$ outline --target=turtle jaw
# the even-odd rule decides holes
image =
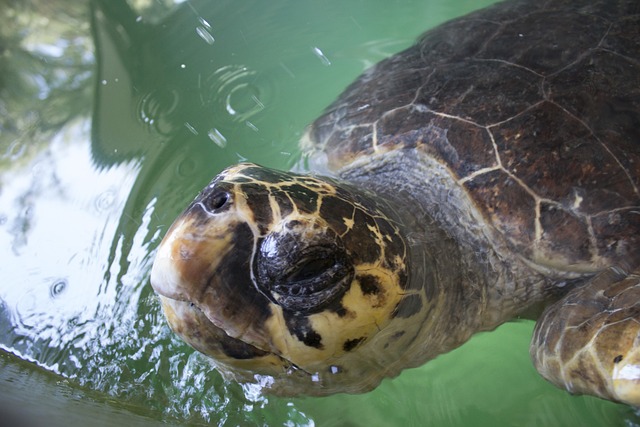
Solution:
[[[222,361],[229,358],[239,360],[252,359],[270,354],[239,339],[231,337],[221,328],[217,326],[194,304],[188,301],[175,300],[159,295],[165,316],[172,330],[190,345],[202,353]]]
[[[289,397],[303,394],[315,396],[327,396],[338,392],[353,393],[361,393],[371,390],[377,386],[385,375],[374,375],[366,368],[353,378],[345,377],[341,367],[333,366],[325,373],[309,372],[293,363],[285,357],[275,353],[262,350],[239,339],[231,337],[221,328],[217,327],[197,306],[187,301],[179,301],[159,295],[165,316],[171,328],[182,340],[201,353],[209,357],[210,361],[225,379],[245,384],[252,384],[259,387],[262,391],[273,395]]]
[[[287,366],[291,366],[290,362],[275,354],[260,349],[240,339],[231,337],[221,328],[208,318],[204,312],[191,302],[176,300],[159,295],[164,314],[172,330],[188,344],[195,349],[214,360],[217,367],[227,376],[232,376],[237,381],[248,381],[253,380],[253,373],[257,372],[267,375],[277,375],[285,371]]]

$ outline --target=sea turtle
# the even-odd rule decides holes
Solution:
[[[444,24],[425,33],[416,44],[368,69],[311,125],[300,143],[305,157],[295,172],[285,172],[245,163],[228,168],[216,176],[169,229],[157,252],[150,283],[159,295],[170,325],[186,342],[215,360],[221,373],[240,382],[260,382],[267,391],[285,395],[367,391],[407,367],[415,367],[464,343],[472,335],[529,312],[539,316],[531,346],[532,360],[542,376],[573,393],[585,393],[640,406],[640,232],[640,3],[636,0],[517,0],[501,3]]]

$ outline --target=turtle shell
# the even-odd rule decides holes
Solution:
[[[350,86],[308,130],[306,146],[311,156],[320,151],[328,169],[340,177],[346,169],[372,162],[400,149],[419,153],[422,159],[435,160],[449,172],[452,184],[462,188],[484,219],[508,239],[514,251],[543,264],[553,264],[556,258],[590,271],[612,264],[624,265],[640,263],[640,168],[640,4],[637,0],[601,1],[564,0],[551,2],[519,1],[499,4],[445,24],[424,34],[416,45],[372,67]]]

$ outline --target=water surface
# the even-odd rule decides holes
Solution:
[[[34,0],[19,2],[6,0],[0,9],[0,288],[0,409],[36,423],[109,424],[320,425],[461,425],[636,425],[640,421],[630,408],[588,397],[573,397],[549,385],[536,374],[527,356],[532,321],[516,321],[474,338],[467,345],[420,368],[409,370],[366,395],[284,399],[261,395],[257,389],[224,382],[203,357],[177,339],[168,329],[147,279],[156,246],[175,217],[216,173],[226,166],[245,159],[278,168],[289,168],[297,158],[296,142],[306,127],[363,69],[408,46],[425,29],[491,2],[431,0],[340,0],[212,1]]]

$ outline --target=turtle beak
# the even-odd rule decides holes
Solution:
[[[150,277],[150,282],[152,287],[156,293],[164,297],[176,300],[186,301],[188,293],[184,287],[182,278],[175,266],[174,259],[180,256],[179,252],[174,254],[175,242],[175,235],[170,231],[160,245],[153,264]]]
[[[182,215],[172,226],[160,245],[151,270],[150,282],[155,292],[164,297],[180,301],[192,301],[202,294],[216,265],[212,261],[219,258],[220,254],[225,252],[224,247],[226,242],[208,239],[204,236],[194,232],[194,222],[190,216]]]

